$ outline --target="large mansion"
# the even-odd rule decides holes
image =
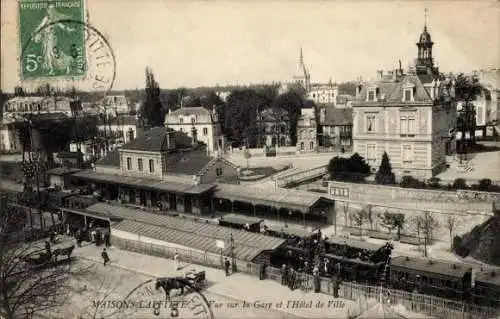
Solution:
[[[182,132],[195,139],[200,142],[203,142],[207,147],[207,151],[212,154],[217,151],[224,150],[224,138],[222,134],[218,115],[215,105],[211,111],[210,111],[203,107],[189,107],[191,108],[182,107],[174,111],[169,111],[165,119],[165,126],[176,131]]]
[[[445,156],[454,152],[453,133],[456,122],[456,106],[453,102],[454,90],[453,81],[444,79],[439,76],[438,70],[434,65],[432,55],[432,42],[426,26],[417,44],[418,48],[418,54],[415,71],[405,76],[400,68],[390,75],[390,79],[384,79],[363,85],[358,88],[356,100],[352,103],[353,113],[353,151],[358,153],[365,158],[374,171],[378,169],[383,153],[387,151],[395,176],[411,175],[420,178],[430,178],[440,171],[446,164]]]

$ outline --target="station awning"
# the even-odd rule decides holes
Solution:
[[[308,213],[315,204],[322,200],[334,203],[334,201],[325,197],[310,192],[279,188],[273,190],[247,186],[232,184],[218,184],[215,193],[215,197],[234,201],[234,200],[253,204],[254,205],[262,205],[282,208],[294,210],[298,210],[304,213]]]
[[[106,183],[110,183],[139,188],[179,193],[196,194],[203,194],[216,186],[212,184],[204,184],[196,185],[187,183],[183,183],[171,181],[156,180],[152,179],[110,174],[101,173],[91,170],[86,170],[70,175],[72,176],[83,179]]]

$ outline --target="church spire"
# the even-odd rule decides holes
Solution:
[[[300,47],[299,62],[300,65],[303,65],[304,61],[303,63],[303,54],[302,47]]]
[[[424,13],[424,31],[427,31],[427,22],[428,14],[428,10],[429,9],[425,8]]]

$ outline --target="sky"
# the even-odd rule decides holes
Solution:
[[[424,25],[424,9],[428,9],[427,26],[434,42],[433,55],[442,72],[456,72],[480,69],[500,68],[500,2],[487,0],[467,1],[334,1],[282,1],[244,0],[222,1],[117,0],[86,0],[90,24],[106,36],[116,58],[116,78],[113,89],[117,90],[143,88],[145,84],[145,67],[151,67],[161,87],[166,88],[281,82],[289,81],[297,71],[299,48],[303,48],[304,60],[310,71],[312,82],[343,81],[374,78],[377,70],[396,68],[400,59],[404,68],[416,58],[416,44]],[[1,0],[1,90],[11,92],[15,86],[21,84],[19,76],[18,9],[17,0]]]

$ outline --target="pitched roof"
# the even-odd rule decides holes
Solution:
[[[391,95],[387,98],[387,102],[402,102],[404,92],[403,87],[406,85],[410,84],[415,86],[414,101],[417,102],[433,103],[433,99],[430,96],[428,92],[425,88],[419,77],[414,75],[406,75],[398,84],[395,88]]]
[[[208,164],[214,159],[206,154],[206,149],[203,147],[173,154],[167,155],[172,159],[167,162],[167,174],[172,173],[177,174],[192,175],[196,175]],[[175,157],[175,159],[171,158]]]
[[[107,166],[111,166],[120,167],[120,160],[119,153],[118,149],[110,151],[109,151],[104,157],[96,162],[97,165]]]
[[[231,167],[235,169],[238,169],[238,166],[227,160],[221,157],[218,157],[214,158],[208,163],[196,174],[201,175],[202,175],[206,173],[210,168],[218,162],[222,162]]]
[[[323,125],[335,126],[353,124],[353,120],[352,109],[348,109],[342,108],[343,109],[329,108],[325,108],[325,120],[320,124]]]
[[[169,113],[168,115],[173,116],[177,116],[181,115],[183,116],[196,115],[200,115],[211,116],[211,112],[210,111],[203,107],[182,107],[178,109]]]
[[[399,256],[391,259],[391,267],[398,267],[416,271],[437,274],[448,277],[461,278],[468,272],[472,270],[472,267],[466,264],[458,263],[452,263],[443,261],[433,260],[427,258],[413,257]]]
[[[377,99],[380,101],[382,100],[386,103],[396,103],[401,104],[403,99],[404,90],[403,87],[410,84],[415,87],[414,100],[410,103],[433,103],[433,100],[430,96],[423,83],[427,83],[429,79],[425,76],[406,75],[396,82],[387,82],[381,81],[375,82],[371,82],[363,86],[358,97],[355,102],[356,105],[362,103],[366,100],[368,92],[371,88],[376,87],[378,91]]]
[[[128,143],[122,146],[122,150],[135,150],[153,152],[163,152],[173,148],[169,146],[174,146],[177,148],[187,147],[191,146],[191,139],[185,133],[171,130],[164,127],[156,127],[144,132],[138,133],[136,138]],[[173,142],[173,144],[169,143]]]

